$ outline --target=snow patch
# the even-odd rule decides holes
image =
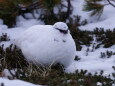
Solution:
[[[35,85],[31,83],[19,80],[9,80],[4,78],[0,78],[0,85],[7,86],[42,86],[40,85]]]

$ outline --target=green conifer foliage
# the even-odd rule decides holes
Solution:
[[[43,5],[43,7],[49,10],[52,10],[56,5],[61,4],[61,0],[39,0]]]
[[[30,0],[2,0],[4,1],[0,2],[0,17],[2,20],[3,18],[4,24],[8,25],[8,27],[13,27],[15,25],[16,21],[14,20],[16,20],[16,16],[19,15],[20,10],[18,6],[20,4],[25,4],[25,5],[29,3],[30,2],[32,1]]]
[[[91,16],[95,16],[94,15],[101,17],[100,16],[102,13],[105,5],[98,3],[103,0],[85,0],[86,2],[85,6],[84,4],[84,9],[82,10],[87,11],[92,11],[91,14]]]
[[[62,2],[62,0],[2,0],[4,1],[0,2],[0,19],[3,19],[4,23],[5,24],[9,26],[7,27],[11,27],[15,26],[16,21],[16,17],[19,15],[21,15],[25,18],[27,17],[23,14],[28,13],[32,13],[33,17],[34,18],[35,18],[34,14],[34,10],[39,9],[43,10],[42,11],[41,14],[38,15],[42,15],[37,19],[42,19],[40,20],[44,21],[45,24],[53,24],[58,21],[64,21],[68,18],[71,13],[72,9],[71,10],[71,5],[70,0],[67,0],[68,5],[66,7]],[[56,7],[57,8],[59,12],[56,14],[54,11],[54,7]],[[63,12],[62,9],[64,8],[68,9],[67,10]],[[24,7],[24,11],[23,9]]]
[[[93,15],[99,16],[99,19],[101,15],[105,6],[110,5],[114,7],[115,9],[115,3],[114,5],[115,0],[85,0],[86,3],[85,4],[83,10],[86,11],[92,11],[91,14],[91,16],[95,16]]]

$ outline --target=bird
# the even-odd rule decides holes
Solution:
[[[71,35],[70,36],[70,32],[66,23],[62,22],[57,22],[53,25],[35,25],[29,28],[21,34],[16,38],[14,43],[22,52],[24,56],[27,60],[28,62],[32,62],[32,63],[37,65],[42,66],[56,65],[57,63],[61,64],[65,67],[68,67],[74,60],[76,52],[76,48],[75,43]]]

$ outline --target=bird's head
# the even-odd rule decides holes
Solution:
[[[53,26],[55,29],[60,31],[61,33],[66,34],[68,33],[68,27],[66,23],[62,22],[58,22],[53,25]]]

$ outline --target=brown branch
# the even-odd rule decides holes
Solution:
[[[107,0],[111,6],[112,5],[114,8],[115,6],[110,0],[109,0]]]
[[[35,2],[27,6],[22,7],[20,6],[19,5],[20,10],[23,9],[30,11],[35,10],[33,9],[38,9],[42,7],[43,7],[41,3],[38,1],[36,2]]]
[[[69,17],[71,13],[71,1],[69,0],[67,0],[68,4],[67,11],[66,18],[70,18]]]
[[[115,0],[110,0],[114,2],[115,2]]]

